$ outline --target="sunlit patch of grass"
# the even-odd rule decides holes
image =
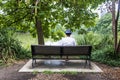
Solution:
[[[21,43],[22,47],[27,48],[25,49],[30,49],[31,44],[38,44],[37,38],[33,38],[31,34],[30,36],[30,33],[16,33],[15,35],[16,39],[18,39]]]
[[[47,70],[42,72],[45,74],[53,74],[54,72]]]
[[[31,73],[34,75],[38,74],[39,72],[36,70],[35,70]]]
[[[63,74],[67,74],[76,75],[79,73],[75,71],[62,71],[59,73]]]
[[[33,44],[38,44],[38,40],[36,36],[36,38],[32,37],[33,36],[29,33],[15,33],[15,35],[14,35],[16,39],[18,39],[21,43],[22,47],[24,47],[24,48],[29,50],[32,43]],[[50,38],[45,38],[45,40],[44,38],[45,42],[49,41],[54,42],[54,40]]]

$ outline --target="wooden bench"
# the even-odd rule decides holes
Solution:
[[[92,46],[88,45],[74,46],[54,46],[40,45],[31,45],[32,55],[32,66],[33,68],[36,63],[36,59],[67,59],[65,58],[67,57],[63,58],[63,56],[79,56],[81,55],[86,57],[85,61],[86,65],[88,63],[90,67],[91,52],[92,48]],[[69,58],[69,60],[76,59],[81,59],[79,58],[73,57],[75,58]],[[58,56],[56,57],[54,57],[54,56]],[[52,58],[51,56],[52,56],[53,56]]]

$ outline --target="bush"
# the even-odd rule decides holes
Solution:
[[[21,47],[20,42],[18,40],[14,39],[13,35],[12,37],[13,33],[9,31],[6,30],[8,29],[4,30],[6,29],[1,29],[0,32],[0,57],[2,60],[2,61],[6,63],[9,62],[14,59],[23,58],[27,56],[27,57],[31,57],[28,55],[28,51]]]
[[[113,43],[114,45],[113,40],[113,36],[109,34],[102,34],[98,33],[88,32],[87,34],[77,35],[76,40],[77,40],[77,44],[80,45],[92,45],[93,49],[92,50],[92,57],[91,55],[92,59],[92,60],[100,62],[113,66],[119,66],[120,64],[120,57],[115,58],[117,57],[114,55],[114,52]]]
[[[92,45],[94,51],[95,50],[96,50],[106,47],[106,45],[113,45],[113,42],[112,35],[109,35],[105,34],[107,35],[98,33],[94,33],[91,31],[86,34],[84,34],[76,35],[75,39],[76,39],[78,45]]]

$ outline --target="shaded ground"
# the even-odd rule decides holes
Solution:
[[[84,73],[72,74],[74,75],[70,74],[62,74],[58,73],[50,74],[39,73],[35,74],[31,73],[19,73],[18,70],[27,62],[25,61],[20,61],[16,63],[15,64],[8,67],[1,67],[0,70],[0,80],[120,80],[120,67],[111,67],[103,64],[97,63],[96,63],[103,71],[103,73]]]

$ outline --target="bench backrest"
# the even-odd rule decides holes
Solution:
[[[90,56],[91,52],[92,46],[87,46],[89,45],[84,46],[80,45],[82,46],[64,46],[62,52],[63,50],[63,54],[66,55],[80,55],[78,54],[84,55],[88,55],[89,54]]]
[[[60,54],[60,50],[61,50],[59,46],[52,46],[38,45],[31,45],[32,53],[34,55],[39,55],[48,54],[48,55],[50,54],[53,55],[51,54],[55,55]]]
[[[45,55],[43,54],[47,55],[45,54],[50,55],[90,55],[91,53],[92,46],[87,45],[85,46],[53,46],[39,45],[31,45],[32,53],[32,55]]]

